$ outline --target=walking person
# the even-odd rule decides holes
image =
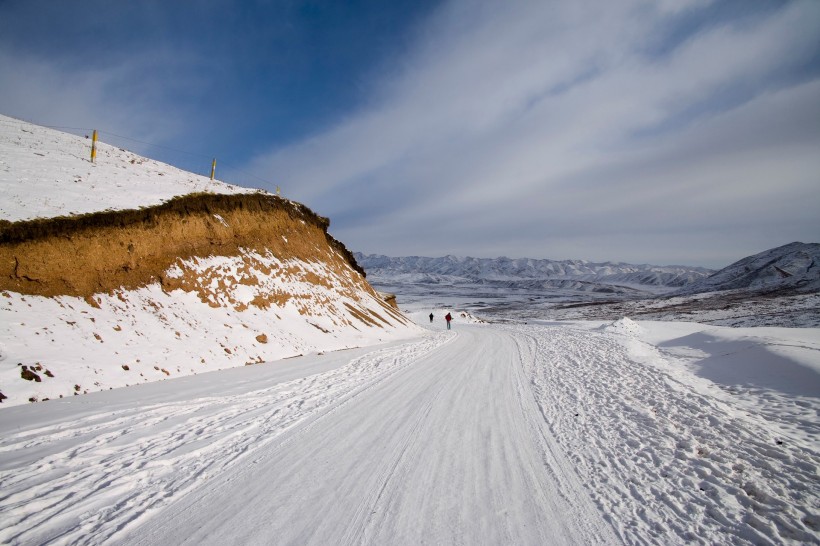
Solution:
[[[451,314],[450,315],[449,311],[445,317],[447,328],[449,331],[451,327],[451,322],[452,318]]]
[[[433,323],[434,316],[432,312],[431,312],[429,316],[430,323]]]

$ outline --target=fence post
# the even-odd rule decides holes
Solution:
[[[212,162],[212,165],[210,177],[211,180],[214,180],[215,174],[216,163],[216,159],[214,158]]]
[[[96,150],[97,136],[97,132],[96,128],[93,132],[92,140],[91,157],[91,162],[94,163],[96,159]]]

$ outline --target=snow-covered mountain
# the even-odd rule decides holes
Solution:
[[[451,256],[441,258],[368,256],[356,254],[357,262],[365,268],[370,282],[380,289],[399,294],[404,304],[432,299],[438,303],[453,301],[478,316],[495,320],[613,320],[626,316],[657,320],[682,320],[734,326],[768,326],[813,327],[820,324],[819,244],[793,243],[751,256],[717,272],[695,267],[639,265],[570,261],[458,258]]]
[[[366,271],[370,279],[379,282],[425,283],[434,284],[441,282],[475,282],[512,283],[524,286],[535,281],[549,281],[557,288],[569,281],[578,283],[574,288],[583,287],[582,283],[602,285],[673,287],[682,287],[708,276],[713,270],[698,267],[639,265],[612,262],[596,263],[582,260],[514,259],[503,257],[495,259],[447,256],[435,258],[414,256],[410,257],[392,257],[354,253],[356,260]]]
[[[744,289],[758,292],[770,292],[779,291],[808,293],[820,291],[820,244],[796,242],[775,248],[744,258],[709,276],[698,280],[683,288],[679,293],[686,294]]]
[[[96,162],[90,162],[90,140],[5,117],[0,117],[0,401],[5,406],[102,390],[231,367],[277,360],[302,354],[362,346],[417,335],[417,328],[368,284],[350,252],[327,232],[329,221],[300,204],[262,191],[241,188],[183,171],[99,142]]]

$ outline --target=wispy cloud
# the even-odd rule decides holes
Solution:
[[[160,48],[127,57],[105,66],[90,63],[86,66],[78,66],[62,59],[11,50],[0,50],[0,72],[11,75],[0,84],[0,101],[4,106],[4,112],[35,122],[54,126],[104,129],[111,133],[125,135],[138,140],[159,144],[173,142],[186,132],[191,130],[190,124],[197,119],[184,100],[185,90],[204,83],[190,67],[198,64],[183,52]],[[142,151],[139,143],[131,143],[132,150]]]
[[[309,139],[258,157],[250,168],[280,182],[286,193],[332,218],[334,233],[355,249],[393,254],[464,254],[712,263],[786,242],[820,236],[820,223],[808,214],[819,209],[817,160],[820,66],[820,4],[811,1],[762,6],[715,21],[708,19],[720,2],[448,2],[418,32],[416,48],[382,76],[368,106],[337,125]],[[685,28],[666,47],[659,47],[668,28]]]
[[[747,254],[795,240],[817,240],[820,233],[820,158],[820,3],[815,0],[709,0],[527,1],[464,0],[343,3],[251,3],[240,9],[225,0],[202,1],[195,12],[176,2],[125,3],[112,10],[103,0],[94,0],[83,13],[68,3],[0,2],[0,103],[4,113],[49,125],[95,127],[146,142],[219,157],[219,168],[230,163],[282,187],[284,194],[331,218],[333,233],[354,250],[400,254],[552,257],[720,265]],[[187,156],[163,157],[161,149],[124,141],[133,150],[195,170]]]

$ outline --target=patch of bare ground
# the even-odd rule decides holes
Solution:
[[[401,322],[406,320],[391,303],[378,295],[365,280],[365,273],[345,246],[327,233],[329,221],[300,204],[261,192],[254,194],[225,195],[201,193],[175,198],[161,205],[137,210],[108,211],[78,216],[15,222],[0,221],[0,289],[41,296],[80,296],[93,306],[98,305],[93,295],[134,289],[158,282],[166,291],[180,289],[196,293],[204,303],[215,307],[229,305],[240,311],[250,305],[260,308],[281,307],[294,297],[305,314],[321,302],[306,302],[304,294],[295,295],[276,289],[257,294],[251,302],[224,301],[214,295],[229,292],[226,288],[240,284],[258,286],[261,277],[298,278],[304,282],[334,291],[357,302],[362,291],[374,297],[392,318]],[[242,266],[229,277],[221,270],[202,271],[197,268],[186,268],[186,263],[211,256],[242,257]],[[253,258],[253,254],[275,257],[283,266],[277,270],[267,262]],[[300,264],[321,264],[324,274],[318,274]],[[172,268],[181,274],[167,274]]]
[[[240,195],[194,194],[177,198],[158,206],[136,210],[102,212],[73,217],[64,217],[11,223],[0,220],[0,289],[45,296],[68,295],[88,298],[97,293],[108,293],[120,288],[132,289],[163,280],[163,274],[176,260],[200,256],[237,256],[242,248],[266,249],[283,260],[294,258],[330,263],[352,269],[364,277],[363,272],[347,249],[327,233],[329,221],[299,204],[269,194],[260,193]]]

